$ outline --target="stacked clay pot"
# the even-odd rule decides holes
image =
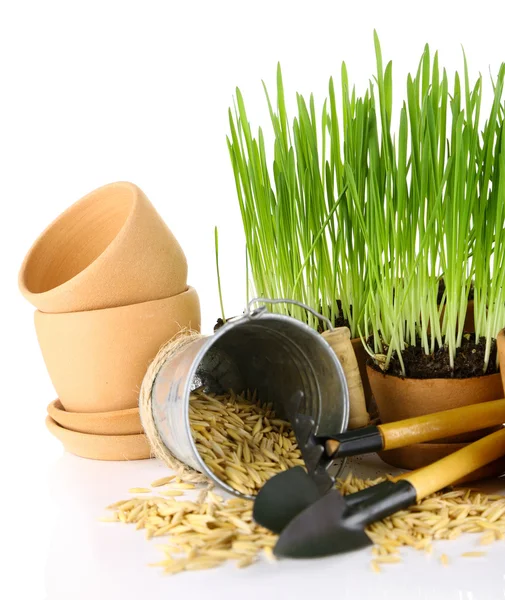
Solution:
[[[149,448],[141,427],[138,409],[138,393],[146,369],[162,345],[183,329],[200,330],[200,307],[197,292],[187,285],[187,262],[180,245],[142,191],[132,183],[120,182],[101,187],[78,201],[55,220],[39,237],[26,256],[19,275],[20,291],[36,307],[35,326],[43,357],[58,398],[48,406],[47,428],[63,442],[67,450],[84,457],[111,460],[149,458]]]

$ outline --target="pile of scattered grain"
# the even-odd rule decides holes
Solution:
[[[272,549],[278,537],[252,521],[252,502],[246,499],[236,498],[226,500],[209,490],[203,490],[196,501],[186,500],[177,500],[172,496],[185,493],[179,489],[181,484],[176,481],[169,484],[169,489],[160,492],[160,496],[136,497],[113,504],[109,508],[114,510],[113,518],[103,520],[136,523],[136,529],[145,529],[148,539],[170,536],[161,549],[165,557],[153,566],[161,566],[166,574],[174,574],[182,571],[214,568],[229,560],[234,560],[239,568],[251,565],[262,554],[269,558],[273,558]],[[188,484],[183,484],[187,489]]]
[[[129,491],[137,496],[111,505],[113,517],[105,520],[136,524],[137,529],[145,529],[148,538],[169,537],[161,549],[165,557],[157,565],[170,575],[182,571],[217,567],[228,560],[235,560],[239,567],[251,565],[263,554],[272,559],[277,536],[252,521],[252,500],[239,498],[225,500],[210,490],[210,485],[202,491],[197,499],[177,498],[194,488],[193,482],[201,481],[201,476],[183,471],[154,482],[150,486],[159,490],[155,496],[150,488],[134,488]],[[197,390],[191,394],[189,412],[192,432],[197,448],[206,465],[220,478],[242,494],[253,496],[270,477],[293,466],[304,465],[290,423],[277,418],[271,405],[262,405],[253,394],[236,395],[232,393],[216,396]],[[452,540],[465,533],[481,533],[480,544],[488,544],[505,538],[505,497],[485,494],[469,489],[456,489],[433,495],[410,508],[369,526],[366,531],[374,543],[372,569],[380,573],[380,564],[401,562],[400,549],[405,546],[432,553],[432,541],[441,539]],[[336,484],[344,495],[358,491],[383,480],[363,480],[350,475]],[[439,559],[444,566],[450,562],[444,553]],[[474,557],[483,553],[465,553]]]
[[[239,567],[250,566],[263,555],[271,559],[277,536],[252,521],[252,501],[238,498],[226,500],[208,489],[202,490],[196,500],[176,499],[194,486],[173,475],[152,483],[158,495],[138,496],[112,504],[113,516],[103,520],[136,524],[136,529],[145,529],[148,539],[169,536],[167,541],[160,548],[165,557],[155,565],[162,567],[167,574],[174,574],[186,570],[206,569],[216,567],[228,560],[234,560]],[[402,511],[368,527],[367,531],[374,543],[372,569],[379,573],[381,565],[401,562],[400,548],[407,546],[429,553],[433,552],[433,541],[441,539],[452,540],[465,533],[481,533],[479,544],[488,544],[505,538],[505,496],[487,495],[472,489],[455,489],[433,495],[407,510]],[[350,475],[336,485],[345,494],[352,493],[382,480],[363,480]],[[132,488],[132,493],[156,493],[148,488]],[[466,552],[463,557],[483,556],[482,552]],[[439,558],[443,566],[450,563],[447,555],[443,554]]]
[[[464,533],[482,533],[479,542],[483,546],[505,538],[505,497],[500,495],[489,495],[473,489],[455,489],[435,494],[421,501],[407,510],[403,510],[379,522],[374,523],[367,528],[367,532],[375,545],[372,550],[374,557],[371,568],[377,572],[381,563],[401,562],[400,547],[407,546],[430,553],[433,551],[433,540],[455,540]],[[338,484],[343,494],[353,493],[384,480],[382,479],[364,481],[350,475]],[[442,554],[441,559],[442,564],[448,564],[448,558]],[[481,556],[483,553],[465,553],[465,556]]]

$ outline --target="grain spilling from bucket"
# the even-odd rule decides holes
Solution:
[[[264,405],[252,393],[236,394],[232,391],[227,394],[218,395],[208,394],[201,390],[196,390],[191,394],[189,404],[189,416],[194,442],[201,457],[207,466],[216,476],[241,493],[247,495],[255,495],[266,481],[276,474],[295,466],[304,465],[290,422],[277,418],[271,403]]]

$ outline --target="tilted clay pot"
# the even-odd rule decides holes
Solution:
[[[200,307],[197,293],[192,287],[185,292],[169,298],[127,306],[91,311],[56,314],[35,312],[35,325],[44,360],[55,389],[64,409],[71,412],[92,413],[122,410],[136,407],[141,383],[148,366],[162,345],[184,328],[189,328],[198,331],[200,327]]]
[[[505,328],[498,334],[497,338],[498,356],[499,354],[500,370],[501,375],[504,391],[505,389]]]
[[[47,410],[49,416],[60,426],[73,431],[84,433],[99,435],[127,435],[144,433],[140,420],[139,410],[137,407],[118,411],[91,413],[81,413],[66,411],[58,399],[48,405]]]
[[[91,310],[127,305],[169,297],[183,292],[187,285],[187,262],[180,245],[142,191],[132,183],[120,182],[107,185],[92,192],[67,209],[41,234],[26,256],[19,275],[19,287],[26,299],[43,312],[56,313]]]
[[[129,435],[95,435],[76,432],[66,429],[57,424],[51,417],[46,416],[46,425],[49,431],[63,443],[65,450],[80,457],[99,460],[137,460],[150,458],[151,454],[149,445],[145,434]]]
[[[382,373],[368,365],[367,370],[369,380],[373,395],[378,407],[381,422],[387,423],[492,400],[500,399],[504,397],[502,382],[499,374],[486,375],[479,377],[460,379],[425,379],[403,378]],[[394,456],[394,465],[409,469],[419,450],[412,445],[394,454],[380,453],[385,461],[387,456]],[[436,440],[447,448],[445,453],[450,453],[455,442],[466,442],[471,441],[489,432],[484,430],[478,431],[478,423],[476,423],[476,432],[451,438],[445,445],[446,440]]]

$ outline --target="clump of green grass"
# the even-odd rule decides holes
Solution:
[[[483,371],[487,371],[494,337],[505,324],[505,143],[503,134],[505,110],[503,95],[505,65],[501,66],[493,86],[493,104],[485,119],[482,114],[483,82],[481,75],[471,82],[465,55],[462,74],[456,73],[452,82],[427,45],[415,72],[408,77],[397,124],[393,122],[393,62],[384,65],[378,36],[374,33],[376,72],[361,97],[350,86],[345,62],[341,69],[339,101],[332,78],[329,83],[328,94],[318,118],[313,97],[296,96],[297,115],[289,121],[280,66],[277,71],[277,96],[274,104],[265,88],[274,142],[267,150],[262,128],[254,135],[248,120],[244,100],[237,88],[235,109],[230,111],[230,133],[228,144],[246,238],[248,262],[256,294],[272,298],[292,298],[319,310],[332,321],[342,316],[349,324],[353,337],[373,337],[372,355],[386,372],[394,355],[406,374],[402,353],[406,346],[419,345],[427,356],[442,347],[447,349],[451,367],[462,342],[469,292],[474,291],[476,341],[484,337],[486,348]],[[317,327],[321,324],[300,309],[284,306],[280,309]],[[439,289],[443,280],[444,292],[440,300]]]
[[[407,79],[407,101],[401,109],[398,140],[394,152],[390,153],[389,110],[392,90],[390,79],[379,96],[382,119],[382,147],[387,153],[371,160],[370,178],[378,181],[385,166],[384,188],[372,187],[367,199],[375,216],[363,227],[368,237],[367,256],[375,281],[367,307],[373,331],[374,350],[384,371],[388,369],[393,354],[398,358],[405,374],[402,353],[406,345],[420,345],[428,356],[441,346],[447,349],[451,367],[462,342],[470,288],[474,285],[476,318],[476,340],[485,337],[486,349],[483,371],[488,369],[492,341],[505,322],[505,292],[503,284],[503,241],[505,225],[502,162],[503,101],[502,97],[505,69],[502,65],[494,87],[494,101],[482,135],[479,131],[482,99],[482,77],[471,84],[465,57],[462,82],[457,72],[451,90],[445,70],[440,72],[437,53],[432,60],[427,45],[416,73]],[[386,75],[381,75],[382,64],[380,47],[376,38],[378,81],[387,81]],[[445,289],[441,302],[436,301],[442,277]]]
[[[274,139],[272,156],[268,158],[262,128],[254,135],[250,126],[241,92],[237,88],[235,108],[229,111],[230,135],[227,140],[246,237],[247,252],[255,293],[260,296],[274,298],[288,298],[308,304],[334,322],[339,316],[348,322],[354,336],[363,329],[366,279],[364,239],[354,222],[356,210],[348,195],[345,165],[352,164],[357,174],[359,186],[363,186],[367,171],[366,158],[367,145],[362,133],[367,129],[371,106],[369,94],[357,99],[354,90],[350,93],[344,64],[342,90],[344,107],[341,126],[337,111],[333,80],[329,86],[329,102],[324,103],[321,117],[317,117],[313,95],[308,102],[300,94],[296,96],[297,113],[291,124],[287,117],[281,68],[277,69],[277,97],[274,105],[265,86]],[[299,308],[281,305],[277,309],[319,326],[319,322]]]

